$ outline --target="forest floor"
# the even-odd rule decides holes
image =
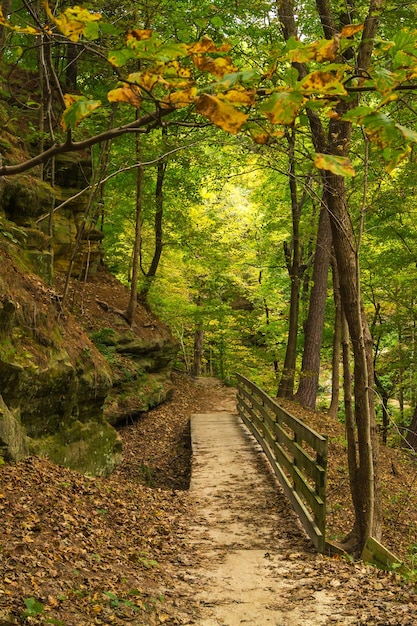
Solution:
[[[212,412],[229,406],[235,391],[211,379],[194,380],[177,373],[174,377],[175,391],[172,399],[119,430],[124,444],[124,460],[112,476],[105,478],[88,478],[38,458],[30,458],[18,464],[3,466],[0,470],[0,626],[12,624],[54,624],[58,626],[83,626],[106,624],[143,626],[159,624],[200,624],[202,606],[198,596],[202,568],[211,568],[206,554],[188,543],[196,512],[195,495],[187,491],[190,475],[189,419],[191,414]],[[334,587],[345,608],[342,616],[336,611],[319,624],[345,624],[410,626],[417,623],[417,597],[414,586],[401,580],[397,574],[381,572],[359,562],[316,554],[291,517],[287,523],[281,520],[277,525],[277,536],[285,536],[290,543],[284,558],[294,563],[295,588],[280,600],[288,606],[306,603],[324,587]],[[398,553],[405,553],[409,544],[416,541],[411,530],[417,523],[413,477],[415,470],[404,453],[389,448],[381,452],[387,520],[384,543]],[[336,423],[325,427],[331,434],[329,478],[330,527],[335,536],[349,528],[351,518],[344,456],[341,443],[343,431]],[[322,431],[320,420],[328,422],[327,416],[317,414],[313,426]],[[313,422],[313,415],[306,415],[306,419]]]

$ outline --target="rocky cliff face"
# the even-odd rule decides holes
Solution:
[[[102,234],[96,226],[95,218],[85,221],[86,199],[82,196],[55,211],[50,222],[49,213],[85,186],[90,170],[87,156],[78,154],[60,158],[57,162],[54,188],[34,175],[23,175],[0,181],[0,261],[2,268],[0,276],[0,460],[18,460],[30,454],[43,455],[58,463],[89,474],[104,475],[110,473],[121,456],[121,443],[113,425],[125,421],[165,400],[172,390],[169,373],[178,348],[168,330],[148,311],[139,306],[133,325],[129,326],[121,313],[128,300],[127,290],[106,271],[102,262]],[[71,296],[71,311],[61,309],[60,296],[70,263],[72,263]],[[16,158],[16,147],[10,134],[3,156],[6,160]],[[79,249],[74,257],[75,241]]]
[[[92,474],[108,474],[120,459],[121,445],[117,433],[106,421],[103,414],[103,404],[112,385],[111,369],[70,314],[62,315],[55,293],[34,275],[23,272],[9,243],[0,242],[0,260],[2,268],[0,280],[0,375],[1,385],[0,408],[0,454],[7,460],[19,460],[29,454],[41,454],[58,463]]]

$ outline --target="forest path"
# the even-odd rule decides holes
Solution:
[[[193,578],[199,582],[196,597],[201,612],[198,624],[202,626],[228,625],[237,626],[242,624],[284,626],[319,626],[327,623],[330,616],[344,624],[353,623],[354,618],[339,614],[344,611],[335,598],[330,584],[328,589],[317,589],[317,579],[311,577],[311,548],[299,528],[296,520],[285,498],[266,464],[262,450],[236,414],[224,412],[196,414],[191,417],[191,430],[193,461],[190,491],[196,502],[195,518],[190,528],[189,547],[205,556]]]

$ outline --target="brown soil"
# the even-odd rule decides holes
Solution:
[[[191,414],[215,411],[229,406],[232,390],[213,380],[193,381],[180,373],[173,376],[175,391],[171,400],[119,429],[125,446],[123,462],[111,477],[92,479],[53,465],[44,459],[31,458],[21,463],[0,468],[0,626],[11,624],[55,624],[59,626],[85,626],[104,624],[144,626],[155,624],[199,624],[199,610],[192,591],[196,582],[192,572],[197,570],[203,556],[185,546],[194,513],[193,497],[186,491],[190,472],[189,419]],[[325,584],[342,585],[357,624],[406,626],[417,623],[417,599],[411,586],[400,581],[398,575],[378,572],[362,564],[312,554],[311,560],[299,566],[299,599],[292,595],[288,602],[304,601],[302,579],[306,571],[318,590]],[[416,543],[417,513],[416,466],[403,451],[385,447],[381,453],[385,517],[384,543],[404,558]],[[309,413],[292,404],[290,408],[316,429],[330,436],[329,480],[330,534],[338,538],[349,530],[352,521],[342,426],[325,415]],[[96,302],[97,298],[121,310],[127,293],[108,278],[87,284],[83,295],[82,314],[90,329],[123,323],[118,315],[102,309]],[[144,309],[135,322],[145,332],[151,332],[152,316]],[[294,533],[294,546],[285,557],[294,560],[299,558],[300,534]],[[362,591],[372,589],[375,600],[369,607]],[[294,530],[290,527],[278,529],[290,537]],[[329,623],[348,623],[330,619]]]

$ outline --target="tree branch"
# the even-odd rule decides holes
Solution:
[[[84,150],[92,146],[118,137],[131,131],[138,132],[148,132],[153,128],[161,123],[161,119],[174,111],[174,107],[168,107],[159,109],[138,119],[125,125],[105,131],[85,140],[79,141],[72,141],[70,132],[65,142],[52,145],[49,149],[26,161],[15,165],[8,165],[0,167],[0,176],[15,175],[26,171],[46,161],[50,158],[59,154]],[[146,127],[148,127],[144,130],[140,130]]]

